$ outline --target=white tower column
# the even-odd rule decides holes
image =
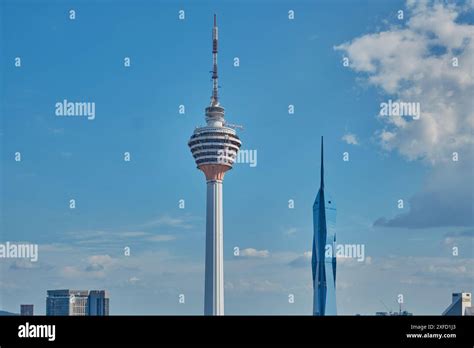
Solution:
[[[205,276],[205,296],[204,315],[224,315],[224,293],[223,250],[223,218],[222,193],[223,185],[222,180],[207,180],[207,187],[206,237],[206,253]]]

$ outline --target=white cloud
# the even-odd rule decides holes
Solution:
[[[147,236],[148,234],[147,232],[139,231],[130,231],[126,232],[123,232],[118,234],[122,237],[128,237],[132,238],[139,237]]]
[[[311,267],[311,264],[310,264],[312,257],[312,252],[310,251],[305,251],[303,254],[298,256],[292,260],[287,264],[291,266],[292,267],[298,268],[305,267]]]
[[[225,282],[225,289],[234,292],[262,292],[266,293],[271,292],[279,292],[283,291],[283,287],[279,284],[275,282],[269,280],[263,279],[240,279],[234,282]]]
[[[284,232],[284,234],[288,236],[292,236],[295,235],[298,229],[294,227],[289,227],[291,228],[287,228]]]
[[[87,258],[85,262],[79,265],[69,266],[64,266],[61,270],[60,274],[64,277],[69,278],[104,278],[109,274],[107,273],[118,265],[118,260],[113,258],[109,255],[92,255]]]
[[[40,265],[36,262],[32,262],[28,259],[15,259],[10,266],[11,269],[35,269],[40,267]]]
[[[270,254],[268,250],[259,250],[252,248],[245,248],[247,249],[243,249],[240,251],[240,255],[241,257],[250,258],[266,258],[270,256]]]
[[[410,284],[420,284],[438,286],[457,284],[461,284],[469,280],[474,278],[474,259],[453,258],[421,258],[410,257],[407,261],[412,265],[412,273],[401,280],[402,282]]]
[[[8,263],[0,263],[0,272],[5,278],[0,284],[5,305],[2,309],[13,311],[22,298],[29,298],[39,309],[44,311],[44,297],[48,289],[61,288],[108,289],[113,295],[114,303],[113,314],[202,314],[204,259],[168,253],[164,250],[132,251],[132,256],[100,254],[90,255],[87,248],[63,246],[55,245],[49,249],[40,244],[40,250],[49,250],[42,255],[42,260],[53,267],[41,267],[25,275],[25,271],[11,269]],[[337,294],[339,314],[350,314],[359,313],[372,314],[381,309],[379,300],[396,305],[396,293],[406,294],[406,309],[418,314],[439,314],[450,302],[451,291],[472,288],[473,260],[460,257],[420,257],[401,256],[397,257],[374,257],[370,262],[367,256],[365,264],[351,259],[338,260]],[[311,314],[312,304],[311,251],[301,252],[275,252],[266,258],[228,259],[225,266],[226,282],[226,306],[229,314]],[[303,267],[295,268],[287,264],[299,257],[307,262]],[[185,292],[187,307],[178,303],[176,296]],[[290,293],[295,294],[296,302],[289,306],[287,298]],[[430,297],[422,296],[429,291]],[[32,283],[36,284],[34,288],[28,287]],[[467,232],[466,238],[473,235]]]
[[[387,95],[402,101],[419,102],[421,106],[421,116],[419,120],[405,120],[401,118],[387,117],[380,118],[385,125],[376,134],[383,148],[387,150],[395,150],[410,160],[422,158],[434,163],[450,160],[453,151],[471,151],[471,147],[474,142],[471,132],[474,125],[474,108],[472,100],[474,93],[474,73],[472,68],[474,57],[473,26],[456,22],[464,8],[438,3],[415,2],[409,5],[409,19],[405,27],[393,27],[388,30],[377,33],[364,35],[334,48],[344,51],[350,59],[351,68],[355,71],[365,74],[369,83],[381,89]],[[452,63],[453,56],[459,60],[459,67],[453,67]]]
[[[365,263],[370,265],[371,263],[372,265],[372,258],[371,256],[367,256],[365,259]]]
[[[155,235],[148,238],[147,240],[154,242],[162,242],[171,241],[176,239],[176,236],[172,235],[168,235],[164,234],[162,235]]]
[[[167,215],[163,215],[159,217],[146,222],[138,226],[144,228],[155,227],[159,227],[163,226],[176,228],[180,228],[187,229],[192,228],[192,225],[188,222],[189,218],[189,217],[185,218],[179,217],[174,217]]]
[[[116,262],[117,261],[110,256],[108,255],[92,255],[94,256],[90,256],[88,259],[89,264],[99,264],[105,266],[110,266],[115,264]]]
[[[136,284],[140,279],[137,277],[133,276],[128,279],[128,283],[132,284]]]
[[[343,135],[342,140],[348,144],[351,145],[359,145],[359,143],[358,139],[356,135],[351,133],[347,133]]]
[[[72,266],[66,266],[62,268],[60,272],[60,275],[66,278],[77,278],[82,276],[82,272],[76,267]]]
[[[404,294],[405,299],[404,308],[416,315],[431,314],[440,314],[450,304],[452,292],[464,289],[471,291],[474,268],[474,263],[472,259],[452,257],[421,257],[404,255],[406,256],[395,256],[375,257],[368,263],[351,264],[338,262],[337,290],[338,294],[338,308],[353,313],[372,314],[384,308],[380,302],[384,302],[390,307],[397,307],[396,294]],[[350,288],[346,288],[344,284],[351,284]]]
[[[467,247],[468,249],[473,250],[474,244],[474,230],[470,229],[472,230],[467,230],[455,232],[447,233],[444,237],[443,244],[450,247],[457,246]]]
[[[389,100],[420,103],[420,119],[386,116],[376,116],[383,126],[374,133],[380,145],[385,151],[396,151],[410,161],[421,159],[432,167],[421,189],[409,199],[410,210],[391,219],[380,218],[373,225],[387,227],[421,228],[445,226],[472,226],[474,222],[472,214],[473,192],[464,188],[472,186],[472,167],[474,138],[472,132],[474,125],[474,65],[474,26],[460,22],[458,18],[467,11],[472,15],[472,6],[459,6],[436,1],[407,1],[407,23],[401,26],[393,26],[384,31],[363,35],[334,48],[343,51],[350,59],[350,66],[353,70],[366,76],[368,83],[378,88],[385,98],[384,103]],[[453,162],[453,152],[458,154],[459,162]],[[458,60],[459,66],[453,66],[453,57]]]
[[[74,231],[63,234],[63,238],[69,242],[72,237],[74,244],[94,248],[96,253],[105,250],[104,246],[111,247],[112,245],[117,246],[123,246],[124,243],[128,243],[132,239],[136,242],[161,242],[174,240],[178,238],[173,232],[179,230],[189,230],[194,226],[190,223],[194,218],[187,215],[183,217],[173,217],[165,214],[161,216],[133,226],[123,227],[119,229],[110,227],[104,229],[100,229],[80,231]],[[171,229],[173,234],[167,233]]]

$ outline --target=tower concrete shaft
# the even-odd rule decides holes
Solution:
[[[224,281],[223,258],[223,213],[222,194],[223,184],[222,180],[209,180],[207,183],[207,197],[206,220],[206,251],[205,274],[205,294],[204,315],[224,315]]]

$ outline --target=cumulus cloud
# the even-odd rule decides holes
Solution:
[[[128,244],[130,241],[143,243],[152,242],[167,242],[175,240],[178,238],[177,234],[179,230],[188,230],[192,228],[191,222],[196,218],[188,215],[180,217],[175,217],[165,214],[156,218],[148,220],[146,222],[128,227],[124,227],[119,229],[111,227],[103,229],[98,229],[77,231],[73,231],[63,234],[63,238],[69,241],[71,237],[74,244],[90,247],[95,252],[99,253],[104,251],[112,246],[121,247]]]
[[[302,254],[289,262],[289,265],[292,267],[298,268],[305,267],[310,267],[311,265],[312,252],[311,251],[307,251]]]
[[[356,135],[351,133],[347,133],[343,135],[342,140],[348,144],[351,145],[359,145],[359,143],[358,139]]]
[[[163,215],[161,216],[146,222],[138,226],[142,228],[158,227],[167,226],[165,227],[177,228],[188,229],[193,227],[189,222],[189,218],[179,217],[174,217],[167,215]]]
[[[370,84],[379,88],[387,95],[397,99],[409,102],[419,102],[421,106],[421,116],[419,120],[411,120],[398,117],[381,117],[384,127],[376,133],[380,143],[386,150],[396,150],[410,160],[422,158],[434,163],[448,159],[453,151],[469,148],[474,143],[471,133],[474,122],[474,109],[472,99],[474,92],[474,73],[472,67],[474,56],[473,30],[474,26],[457,22],[458,17],[464,9],[455,6],[436,3],[416,2],[408,5],[410,13],[405,27],[393,27],[388,30],[359,37],[335,47],[336,50],[344,51],[349,58],[351,68],[355,71],[364,74]],[[453,67],[453,58],[457,58],[459,66]]]
[[[365,76],[369,84],[377,87],[387,100],[420,103],[420,119],[406,117],[376,116],[383,126],[374,133],[381,147],[388,151],[396,151],[408,160],[422,160],[432,168],[423,188],[410,199],[410,210],[391,219],[381,218],[374,222],[375,226],[418,228],[442,226],[472,226],[473,192],[468,189],[472,184],[473,170],[472,166],[474,138],[472,134],[474,123],[474,68],[474,45],[473,38],[474,26],[460,21],[461,15],[472,14],[472,6],[459,6],[436,1],[407,1],[407,24],[400,26],[393,26],[384,31],[364,35],[335,47],[346,54],[354,71]],[[458,162],[453,161],[454,152],[459,156]]]
[[[66,266],[62,268],[61,273],[62,276],[68,278],[87,277],[98,278],[102,278],[106,277],[108,271],[112,269],[117,265],[118,261],[110,256],[108,255],[94,255],[87,258],[85,265],[75,266]]]
[[[270,254],[268,250],[259,250],[252,248],[247,248],[240,251],[240,255],[241,257],[250,258],[266,258],[270,256]]]
[[[266,292],[264,293],[273,292],[281,292],[283,289],[281,285],[266,279],[241,279],[235,282],[225,282],[225,289],[229,291],[236,292]]]
[[[284,235],[288,236],[292,236],[296,234],[298,230],[296,227],[290,227],[284,230]]]
[[[31,262],[30,260],[26,259],[15,259],[12,263],[11,262],[10,269],[14,270],[27,269],[36,269],[40,267],[40,264],[36,262]]]
[[[111,256],[107,255],[94,255],[90,257],[89,257],[87,261],[89,265],[86,267],[86,271],[89,271],[104,270],[116,264],[117,260],[113,259]]]
[[[474,279],[474,259],[460,259],[438,258],[430,258],[429,257],[430,262],[426,262],[428,258],[416,258],[410,257],[408,261],[412,261],[413,269],[415,270],[412,274],[401,280],[403,283],[414,284],[424,284],[436,286],[469,283],[468,279]]]
[[[131,277],[126,281],[130,284],[135,284],[139,281],[141,280],[137,277],[133,276]]]
[[[161,235],[155,235],[148,238],[147,240],[154,242],[162,242],[171,241],[176,239],[176,236],[174,235],[165,234]]]
[[[472,230],[467,230],[447,233],[444,237],[443,244],[449,246],[453,246],[459,244],[466,245],[471,253],[471,255],[474,249],[474,230],[470,229]]]

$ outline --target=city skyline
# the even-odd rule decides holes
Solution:
[[[337,315],[372,314],[382,309],[380,300],[394,308],[402,294],[405,308],[416,314],[441,314],[449,304],[451,293],[472,292],[474,276],[472,198],[472,113],[473,9],[469,2],[454,4],[395,1],[362,3],[347,1],[307,1],[243,4],[236,1],[173,4],[164,0],[142,6],[125,2],[111,8],[102,2],[86,2],[66,5],[55,2],[29,4],[7,0],[0,3],[3,84],[0,88],[0,246],[7,242],[37,245],[37,255],[28,259],[0,256],[0,309],[16,313],[23,302],[35,305],[35,314],[45,314],[44,295],[48,289],[109,289],[115,301],[110,314],[202,314],[204,302],[206,206],[202,203],[206,193],[202,175],[195,171],[187,142],[200,121],[211,84],[209,28],[213,13],[218,14],[222,39],[219,60],[220,84],[219,95],[225,103],[228,120],[246,126],[238,132],[244,144],[240,151],[254,156],[235,163],[226,187],[225,236],[222,252],[225,268],[225,314],[312,314],[314,292],[311,270],[313,228],[312,207],[318,187],[320,136],[324,135],[326,180],[338,207],[337,242],[344,246],[361,246],[357,257],[337,257]],[[420,117],[394,116],[391,109],[398,101],[413,103]],[[83,117],[68,117],[64,101],[88,103]],[[70,6],[77,12],[74,20],[69,19]]]

